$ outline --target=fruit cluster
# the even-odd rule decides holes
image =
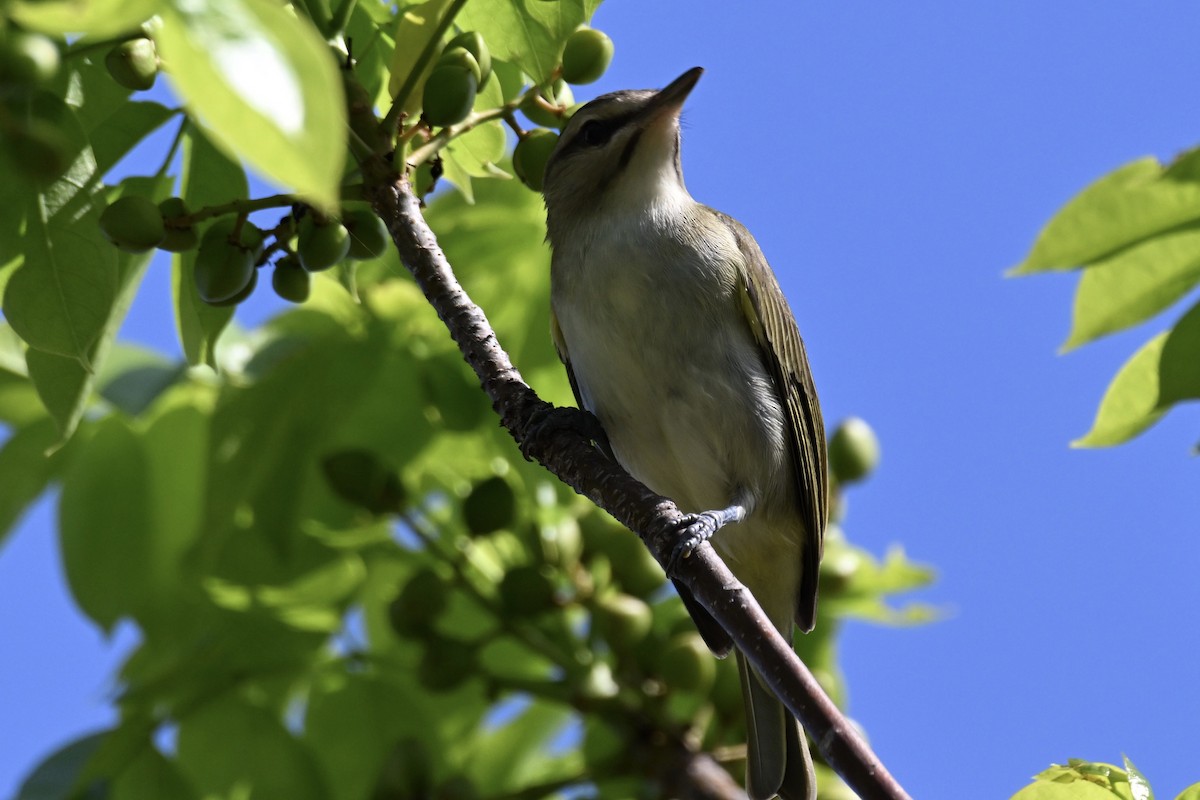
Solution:
[[[221,215],[199,236],[194,216],[180,197],[168,198],[157,205],[139,195],[124,195],[109,205],[102,213],[99,220],[102,231],[115,246],[127,252],[145,252],[155,248],[178,253],[198,248],[194,262],[194,281],[200,299],[213,306],[236,305],[250,296],[258,283],[258,268],[266,264],[270,255],[266,245],[268,234],[238,214]],[[328,269],[346,259],[364,260],[379,257],[388,249],[390,237],[382,221],[367,208],[347,208],[339,219],[326,218],[310,211],[299,216],[289,215],[271,232],[275,240],[269,251],[284,253],[275,263],[271,286],[282,299],[298,303],[305,301],[311,292],[311,273]]]

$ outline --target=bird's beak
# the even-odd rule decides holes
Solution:
[[[666,113],[677,118],[686,99],[697,83],[704,71],[702,67],[694,67],[681,75],[652,97],[642,112],[642,117],[646,123],[652,123]]]

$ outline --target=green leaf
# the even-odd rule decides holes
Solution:
[[[1159,389],[1157,409],[1164,410],[1174,403],[1185,400],[1200,399],[1200,302],[1185,314],[1168,334],[1163,346],[1158,369]]]
[[[170,360],[156,351],[119,342],[113,349],[97,377],[97,389],[103,398],[131,417],[140,415],[167,389],[186,375],[186,366]]]
[[[239,700],[235,695],[230,694],[205,704],[181,721],[178,739],[178,761],[197,793],[205,797],[287,798],[291,800],[327,800],[330,796],[325,780],[308,748],[301,742],[293,738],[273,714]],[[236,732],[238,740],[253,746],[231,746],[231,735]]]
[[[216,368],[215,350],[217,339],[233,317],[234,307],[215,307],[203,302],[198,295],[194,280],[195,250],[177,254],[173,258],[172,286],[175,304],[177,331],[188,363],[192,365],[206,364]],[[189,209],[196,210],[211,205],[218,205],[248,197],[248,183],[244,171],[219,151],[199,132],[193,128],[188,131],[183,143],[183,167],[181,181],[181,194]]]
[[[391,75],[388,90],[389,95],[394,97],[400,92],[438,28],[453,0],[430,0],[427,2],[406,7],[399,16],[395,37],[395,43],[390,70]],[[412,85],[407,96],[402,99],[404,111],[414,115],[421,107],[423,85],[434,64],[434,59],[430,58],[426,63],[419,78]]]
[[[1165,332],[1150,340],[1121,367],[1106,391],[1090,431],[1072,443],[1072,447],[1104,447],[1122,443],[1134,437],[1158,421],[1163,412],[1159,407],[1159,365],[1167,336]]]
[[[1154,796],[1151,788],[1145,776],[1135,766],[1128,757],[1123,756],[1123,762],[1127,775],[1128,781],[1132,794],[1134,800],[1154,800]]]
[[[108,800],[186,800],[197,800],[197,796],[175,763],[167,759],[148,743],[120,774],[110,784]]]
[[[16,430],[0,448],[0,484],[4,489],[0,494],[0,546],[27,506],[40,496],[61,463],[61,454],[46,455],[57,440],[57,430],[51,419],[43,418],[27,426]]]
[[[1200,185],[1188,171],[1177,165],[1165,170],[1155,158],[1143,158],[1122,167],[1094,183],[1069,202],[1054,216],[1039,235],[1028,257],[1009,274],[1023,275],[1046,271],[1065,270],[1091,263],[1148,238],[1200,219]],[[1193,158],[1198,151],[1194,151],[1184,159]]]
[[[88,132],[98,170],[101,175],[105,174],[148,135],[169,120],[176,113],[155,102],[136,102],[124,101],[119,105],[93,129]]]
[[[1026,787],[1015,794],[1010,800],[1113,800],[1118,795],[1094,783],[1083,780],[1076,780],[1069,783],[1038,781]]]
[[[1162,311],[1191,290],[1200,279],[1200,226],[1189,226],[1148,240],[1102,259],[1083,271],[1075,296],[1072,330],[1062,350],[1068,350],[1110,333],[1130,327]]]
[[[1176,800],[1200,800],[1200,783],[1196,783],[1186,788],[1177,796]]]
[[[35,768],[22,784],[15,800],[74,800],[81,796],[79,783],[89,762],[107,736],[107,732],[99,732],[77,739],[56,751]]]
[[[572,713],[564,706],[541,701],[535,701],[526,706],[513,720],[477,735],[471,745],[472,754],[466,759],[469,766],[468,773],[478,785],[492,788],[500,793],[514,793],[526,786],[580,774],[583,768],[582,755],[575,751],[565,764],[563,758],[551,756],[553,739],[574,719]]]
[[[219,3],[195,3],[176,0],[161,9],[162,22],[153,35],[164,60],[171,64],[172,82],[191,111],[202,120],[217,143],[295,194],[329,211],[336,210],[346,148],[347,126],[343,87],[333,53],[309,22],[281,4],[265,0],[229,0]]]
[[[494,57],[515,63],[538,84],[546,82],[558,66],[563,42],[578,26],[587,22],[590,15],[584,0],[560,0],[556,2],[518,2],[514,0],[475,0],[464,7],[456,22],[465,30],[478,30],[483,34]]]
[[[31,347],[26,354],[30,377],[47,409],[59,425],[62,441],[67,440],[74,431],[91,397],[96,378],[95,369],[103,365],[154,253],[136,253],[117,253],[117,292],[97,340],[89,353],[86,365],[75,359],[42,352]],[[172,181],[166,177],[157,179],[147,178],[129,178],[123,184],[123,190],[160,200]],[[109,250],[116,252],[110,245]]]
[[[110,630],[121,617],[128,616],[154,600],[146,590],[152,567],[149,557],[154,532],[144,496],[148,468],[146,456],[138,439],[120,419],[110,416],[87,443],[66,475],[59,504],[61,550],[66,575],[73,595],[81,610],[105,630]]]
[[[16,0],[9,5],[7,12],[25,27],[55,35],[80,34],[98,38],[103,38],[131,32],[157,12],[160,0]]]

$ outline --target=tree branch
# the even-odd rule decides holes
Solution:
[[[525,382],[498,341],[482,309],[475,305],[455,278],[452,269],[420,211],[418,198],[385,158],[378,155],[363,162],[365,194],[389,230],[400,255],[490,397],[501,422],[526,454],[638,534],[665,568],[676,540],[676,526],[683,515],[672,501],[649,490],[596,447],[586,435],[541,425],[556,409],[538,397]],[[809,670],[771,624],[749,591],[736,580],[708,542],[680,561],[676,577],[730,634],[767,684],[802,723],[826,761],[863,800],[910,800],[906,793],[821,688]],[[351,100],[351,113],[371,113]],[[376,126],[361,125],[350,122],[358,130]]]

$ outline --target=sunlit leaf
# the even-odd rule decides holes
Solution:
[[[563,42],[578,26],[586,22],[591,15],[584,0],[560,0],[556,2],[517,2],[513,0],[475,0],[465,6],[457,21],[463,28],[482,32],[494,56],[517,64],[538,84],[545,82],[558,65]]]
[[[401,100],[404,111],[414,113],[421,108],[423,85],[434,64],[434,57],[427,61],[418,78],[410,83],[409,79],[420,58],[435,35],[453,0],[429,0],[427,2],[406,7],[398,18],[388,92],[393,98],[407,85],[411,87],[406,97]]]
[[[1062,349],[1067,350],[1146,320],[1169,306],[1193,288],[1200,279],[1200,226],[1189,226],[1150,239],[1097,261],[1082,272],[1075,296],[1072,330]]]
[[[1177,796],[1176,800],[1200,800],[1200,783],[1196,783],[1186,788],[1186,789]]]
[[[1126,165],[1095,182],[1070,201],[1045,226],[1025,261],[1013,269],[1010,274],[1021,275],[1054,270],[1065,270],[1088,264],[1112,254],[1116,251],[1200,218],[1200,184],[1185,165],[1164,169],[1155,158],[1144,158]],[[1195,152],[1183,158],[1195,159]]]
[[[26,27],[52,34],[79,34],[97,38],[107,37],[130,32],[151,17],[159,8],[159,0],[14,0],[7,9],[7,13]]]
[[[343,88],[334,55],[310,23],[282,5],[266,0],[226,0],[220,3],[175,0],[161,8],[162,23],[153,33],[174,87],[218,143],[269,178],[305,199],[330,211],[336,208],[345,155],[346,117]]]
[[[1127,441],[1157,422],[1163,412],[1159,407],[1159,364],[1168,334],[1162,333],[1152,339],[1121,367],[1106,391],[1090,431],[1072,443],[1073,447],[1099,447],[1115,445]]]

